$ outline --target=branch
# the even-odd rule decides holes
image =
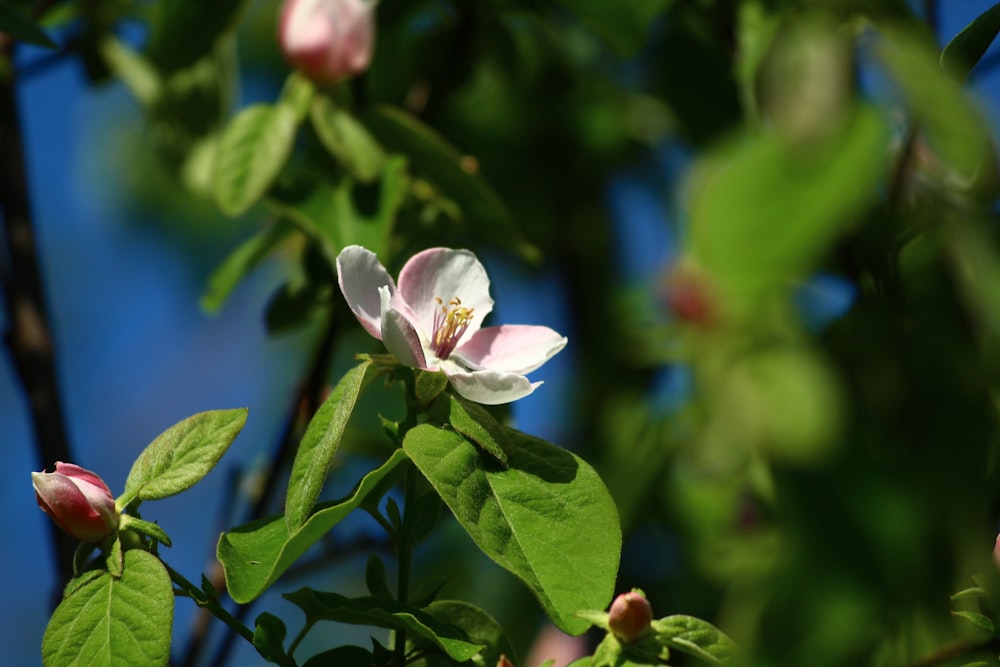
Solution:
[[[8,324],[4,339],[28,403],[40,469],[59,461],[74,461],[65,428],[56,369],[55,352],[47,308],[30,203],[23,137],[17,105],[15,78],[12,73],[0,81],[0,212],[3,222],[2,248],[0,252],[0,279]],[[75,541],[48,521],[51,526],[60,582],[71,579]],[[0,56],[12,63],[12,43]]]

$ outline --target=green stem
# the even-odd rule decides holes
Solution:
[[[293,656],[298,646],[314,625],[314,621],[307,621],[303,627],[290,644],[286,653],[290,656]]]
[[[405,483],[405,492],[403,525],[399,531],[398,539],[396,543],[398,556],[397,587],[397,601],[402,602],[407,602],[409,593],[412,547],[409,540],[409,532],[406,525],[415,491],[414,477],[415,471],[412,467],[406,472]],[[394,641],[395,663],[396,667],[403,667],[406,663],[406,632],[401,629],[394,634]]]
[[[207,610],[241,636],[253,646],[253,631],[241,622],[214,599],[164,562],[164,566],[167,570],[173,582],[199,606]]]

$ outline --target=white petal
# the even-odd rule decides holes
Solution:
[[[466,341],[450,356],[469,368],[505,371],[520,374],[526,374],[536,369],[565,347],[567,339],[548,327],[525,325],[503,325],[481,329],[470,338],[466,336]]]
[[[459,298],[463,307],[473,309],[473,318],[468,327],[464,337],[468,337],[480,328],[483,318],[492,311],[493,301],[489,294],[489,279],[483,267],[474,254],[469,251],[444,248],[432,248],[414,255],[401,270],[398,284],[400,294],[413,311],[422,330],[433,333],[434,317],[441,309],[436,299],[440,299],[446,304],[453,298]]]
[[[382,340],[381,325],[381,305],[379,291],[381,287],[388,287],[390,295],[396,292],[395,282],[378,260],[375,254],[361,246],[353,245],[344,248],[337,257],[338,282],[347,303],[358,320],[368,333],[378,339]]]
[[[425,346],[419,334],[405,312],[405,304],[399,303],[398,295],[391,295],[388,287],[380,287],[378,293],[380,298],[381,326],[381,337],[387,349],[391,353],[402,363],[406,366],[430,370],[437,370],[428,368],[424,351]]]
[[[456,372],[451,364],[445,363],[442,367],[454,388],[461,396],[478,403],[489,405],[494,405],[512,402],[531,394],[542,382],[531,383],[524,376],[516,374],[490,370],[468,372],[462,371]]]

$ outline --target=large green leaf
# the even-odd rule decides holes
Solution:
[[[353,411],[371,363],[370,359],[366,359],[345,374],[312,418],[300,443],[291,470],[285,502],[285,519],[290,533],[294,532],[305,523],[320,494],[348,421]]]
[[[0,32],[21,41],[38,46],[54,49],[58,48],[57,44],[51,40],[42,28],[9,2],[1,2],[0,7]]]
[[[945,47],[940,56],[940,61],[945,70],[958,80],[964,80],[980,60],[1000,32],[1000,2],[981,14],[954,37]]]
[[[722,149],[702,163],[695,172],[690,200],[690,248],[695,261],[709,272],[736,306],[752,312],[758,296],[808,272],[841,232],[876,194],[888,154],[886,126],[874,111],[862,107],[836,138],[807,151],[774,135],[757,135]]]
[[[215,199],[226,215],[235,216],[241,214],[263,196],[279,173],[290,155],[299,120],[295,109],[290,104],[279,103],[274,105],[259,104],[244,108],[227,126],[220,140],[216,155],[215,178]]]
[[[694,617],[683,615],[672,615],[652,622],[651,626],[657,640],[664,646],[684,652],[716,665],[721,664],[734,656],[736,649],[735,643],[710,623]]]
[[[150,500],[164,498],[188,489],[200,480],[214,467],[244,426],[248,412],[246,408],[210,411],[199,413],[185,419],[166,430],[147,446],[134,463],[126,481],[122,504],[127,504],[134,500]]]
[[[469,642],[465,633],[455,626],[441,621],[425,611],[394,600],[374,597],[349,598],[330,592],[322,592],[307,588],[303,588],[283,596],[301,608],[307,617],[307,622],[326,620],[358,625],[368,625],[407,632],[430,642],[443,650],[453,659],[460,662],[470,659],[484,649],[483,645]]]
[[[154,667],[169,663],[174,598],[169,574],[156,557],[142,550],[129,550],[124,553],[124,569],[121,578],[114,578],[107,571],[87,578],[86,583],[74,588],[55,610],[46,629],[42,643],[42,662],[47,667],[65,667],[71,665],[85,665],[89,667],[118,667],[122,665],[139,665]]]
[[[361,504],[372,491],[385,490],[378,485],[393,469],[407,458],[403,450],[396,450],[386,463],[367,474],[349,496],[342,500],[318,504],[316,510],[298,530],[290,531],[283,515],[271,515],[236,528],[220,536],[216,554],[223,566],[228,590],[232,598],[239,603],[246,603],[256,598],[315,543],[321,539],[338,523]]]
[[[565,631],[577,635],[588,628],[590,623],[573,615],[579,610],[607,607],[613,592],[621,544],[621,536],[616,507],[597,473],[580,458],[554,445],[509,429],[508,468],[501,467],[458,433],[425,424],[410,430],[404,440],[404,449],[482,551],[529,586],[554,622]]]

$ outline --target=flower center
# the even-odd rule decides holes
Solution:
[[[431,342],[431,348],[440,360],[445,360],[450,355],[467,329],[473,318],[474,309],[463,307],[460,299],[456,296],[446,303],[439,297],[435,298],[440,310],[435,314],[433,335]]]

